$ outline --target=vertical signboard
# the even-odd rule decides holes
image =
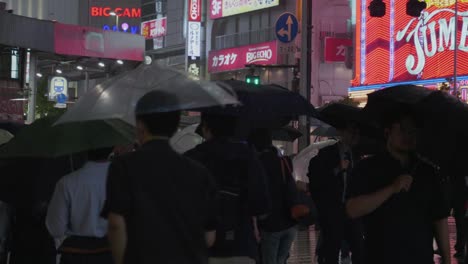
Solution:
[[[202,4],[201,0],[188,0],[188,8],[187,39],[187,53],[188,59],[187,68],[187,72],[191,75],[197,78],[201,77],[201,64],[200,66],[201,50],[202,27],[201,23],[202,17]]]
[[[58,76],[57,76],[50,78],[49,91],[49,100],[54,101],[56,102],[55,108],[66,108],[66,102],[68,98],[68,82],[66,78]]]
[[[193,22],[189,21],[188,24],[188,41],[187,55],[190,57],[200,57],[201,55],[201,22]]]

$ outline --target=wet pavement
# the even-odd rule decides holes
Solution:
[[[308,230],[300,231],[297,238],[294,242],[292,246],[290,254],[291,254],[288,264],[316,264],[315,250],[316,244],[316,236],[313,226]],[[453,257],[454,252],[454,248],[453,250],[456,240],[456,234],[455,223],[453,218],[449,218],[449,231],[451,248],[452,252],[451,253]],[[458,262],[455,258],[452,257],[452,264],[459,264],[463,263],[462,261]],[[441,263],[440,258],[441,257],[435,256],[435,264]],[[350,263],[349,259],[345,259],[342,264],[346,264]]]

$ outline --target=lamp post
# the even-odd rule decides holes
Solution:
[[[306,98],[309,103],[311,99],[311,74],[312,38],[312,1],[308,0],[302,0],[301,32],[301,50],[300,71],[301,75],[300,82],[300,94]],[[300,119],[299,125],[300,131],[304,134],[300,139],[299,137],[298,146],[299,150],[302,150],[310,144],[310,118],[302,116]]]
[[[110,15],[115,17],[116,25],[115,24],[116,28],[116,31],[119,31],[119,17],[117,13],[113,11],[109,13]]]

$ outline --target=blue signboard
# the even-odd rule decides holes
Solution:
[[[277,19],[275,29],[277,39],[281,42],[286,43],[292,42],[296,37],[298,33],[299,25],[297,18],[292,14],[290,13],[284,13]]]
[[[49,100],[53,101],[57,102],[56,103],[55,107],[61,108],[65,108],[68,97],[68,82],[66,78],[60,76],[56,76],[52,78],[51,78],[50,82],[49,93]]]

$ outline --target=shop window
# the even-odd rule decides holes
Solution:
[[[6,47],[2,48],[4,49],[0,49],[1,53],[0,54],[0,79],[20,79],[20,54],[18,50],[19,49],[14,49]]]
[[[18,50],[12,50],[11,53],[11,75],[10,73],[11,79],[19,79],[19,73],[20,61],[19,54]]]
[[[260,18],[259,14],[253,14],[250,16],[251,20],[250,31],[256,31],[260,29],[261,27],[260,22]]]

